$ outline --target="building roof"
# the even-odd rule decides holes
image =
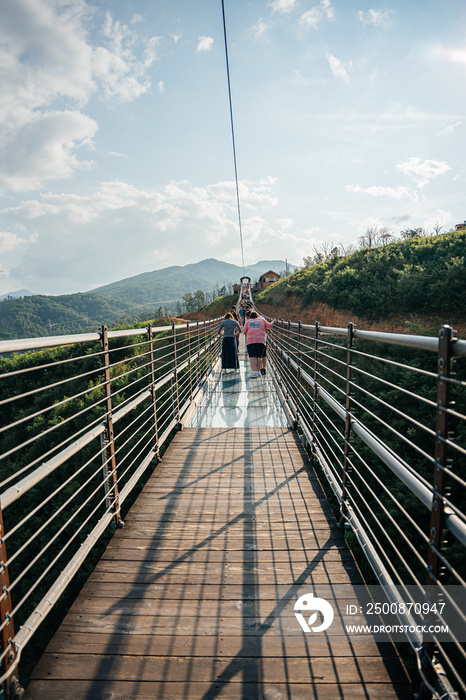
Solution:
[[[259,281],[265,280],[264,279],[264,278],[272,276],[278,278],[280,278],[280,275],[277,273],[271,270],[268,271],[260,276]]]

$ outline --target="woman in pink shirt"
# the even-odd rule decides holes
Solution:
[[[259,316],[257,312],[253,311],[244,325],[243,331],[246,336],[246,344],[248,353],[250,360],[252,373],[249,377],[254,378],[260,377],[260,375],[266,373],[265,367],[266,347],[266,330],[272,329],[273,321],[269,322]]]

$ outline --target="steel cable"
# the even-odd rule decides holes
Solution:
[[[238,177],[235,132],[234,126],[232,102],[231,87],[229,61],[228,48],[224,0],[221,0],[222,8],[223,29],[227,79],[230,117],[232,143],[236,191],[236,195],[238,219],[243,274],[245,275],[244,251],[240,201]]]

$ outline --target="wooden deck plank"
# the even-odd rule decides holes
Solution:
[[[272,657],[216,657],[200,657],[190,663],[186,663],[186,657],[170,656],[168,665],[165,657],[155,656],[139,656],[135,659],[132,655],[120,655],[116,658],[110,655],[68,654],[45,654],[34,672],[41,679],[53,673],[63,679],[100,680],[109,680],[122,681],[132,678],[142,681],[156,681],[162,678],[169,683],[184,681],[197,683],[205,681],[215,682],[219,676],[228,674],[232,683],[252,682],[259,671],[271,683],[279,683],[288,676],[293,679],[293,683],[305,683],[311,681],[315,684],[330,683],[354,683],[357,677],[361,684],[368,682],[377,684],[390,682],[390,672],[398,670],[397,657],[391,657],[382,665],[377,657],[338,657],[286,658],[282,656]]]
[[[333,657],[351,656],[356,658],[373,656],[380,657],[381,653],[386,657],[397,656],[394,645],[386,643],[375,643],[372,639],[360,638],[335,637],[324,639],[311,639],[303,636],[278,637],[271,629],[260,637],[248,636],[243,639],[238,637],[217,635],[192,636],[180,635],[139,635],[137,645],[131,636],[122,634],[78,632],[72,634],[59,630],[48,647],[48,653],[82,654],[84,647],[88,654],[109,654],[157,656],[197,656],[205,657],[218,656],[252,656],[283,657],[289,654],[295,657],[308,657],[312,649],[312,657],[328,655],[330,651]]]
[[[177,682],[169,683],[162,680],[157,682],[127,681],[114,681],[106,679],[102,681],[63,680],[51,681],[37,680],[32,682],[27,695],[28,700],[101,700],[105,699],[114,700],[195,700],[196,698],[210,700],[255,700],[262,697],[272,700],[333,700],[340,698],[347,700],[358,700],[372,698],[379,700],[392,700],[397,697],[401,700],[412,700],[412,696],[403,682],[390,685],[386,683],[346,683],[314,684],[308,681],[301,684],[278,683],[273,684],[260,677],[261,696],[257,694],[258,682],[231,683],[220,680],[213,682]]]
[[[82,597],[95,597],[127,599],[135,598],[162,599],[166,601],[175,600],[213,600],[217,601],[226,600],[244,601],[253,600],[275,601],[277,597],[276,585],[262,585],[259,590],[256,585],[238,584],[225,584],[221,581],[197,584],[193,583],[182,583],[166,585],[158,583],[130,583],[122,581],[116,582],[106,580],[99,580],[95,577],[87,582],[82,590]],[[352,583],[338,585],[340,592],[349,598],[354,594],[354,587]],[[304,593],[307,584],[296,585],[296,592]]]
[[[338,586],[350,600],[354,600],[354,586],[363,580],[296,435],[288,428],[208,429],[191,428],[179,433],[126,517],[126,526],[117,532],[33,673],[24,700],[89,700],[105,698],[119,700],[224,698],[228,700],[262,698],[281,700],[360,698],[391,699],[409,697],[409,682],[392,644],[376,644],[372,638],[349,638],[340,622],[335,621],[333,636],[311,638],[300,631],[282,635],[275,624],[279,587],[305,592],[313,585]]]

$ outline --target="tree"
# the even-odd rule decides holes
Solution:
[[[387,227],[379,228],[376,226],[367,228],[365,233],[358,237],[358,241],[361,248],[373,248],[378,247],[381,245],[385,245],[393,236]]]
[[[419,228],[413,229],[406,229],[402,231],[401,231],[400,235],[402,240],[406,240],[414,238],[418,238],[422,237],[426,235],[426,231],[424,228],[420,227]]]
[[[205,294],[202,290],[197,290],[194,294],[194,302],[196,306],[195,310],[199,310],[204,307],[206,303],[206,299]]]
[[[342,257],[347,257],[345,256],[350,255],[355,251],[355,247],[353,243],[348,245],[344,244],[339,244],[338,249],[339,247],[339,256]]]
[[[202,290],[198,290],[194,293],[187,293],[182,297],[182,301],[184,305],[187,312],[191,312],[199,310],[205,306],[206,302],[206,295]],[[178,304],[181,302],[176,302]],[[177,309],[178,312],[178,305]]]

